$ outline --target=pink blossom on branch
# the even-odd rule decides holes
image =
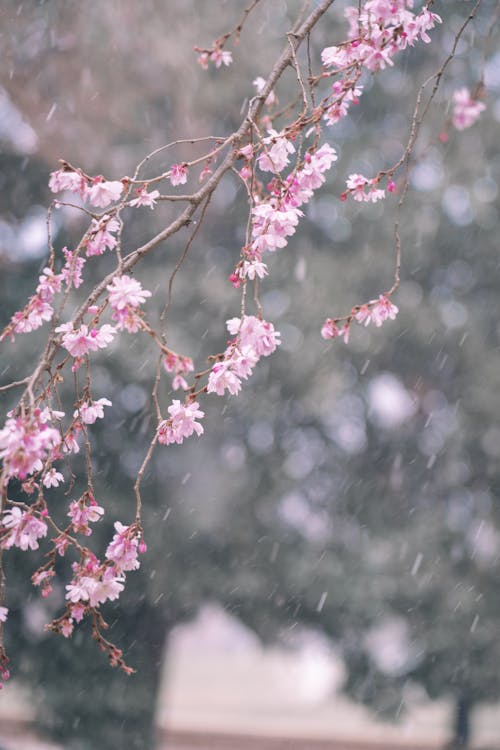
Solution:
[[[162,421],[158,427],[158,442],[167,445],[174,443],[181,444],[185,438],[190,437],[194,432],[199,436],[203,434],[204,430],[202,425],[195,420],[204,418],[204,412],[199,409],[199,405],[196,401],[189,403],[183,404],[178,400],[174,400],[168,410],[171,417],[167,420]]]
[[[458,130],[463,130],[468,128],[477,122],[481,114],[486,108],[486,104],[473,99],[468,89],[465,87],[454,92],[453,97],[453,125]]]
[[[171,182],[172,186],[176,186],[184,184],[187,182],[188,174],[188,170],[185,164],[174,164],[171,168],[169,177]]]
[[[135,308],[142,304],[147,298],[152,296],[150,291],[143,289],[139,281],[127,275],[114,277],[111,284],[106,287],[109,293],[109,301],[112,308],[116,310],[122,310],[128,306]]]
[[[105,181],[103,177],[99,177],[94,180],[93,185],[89,188],[87,188],[86,195],[91,205],[98,207],[104,208],[119,199],[124,188],[122,181]]]

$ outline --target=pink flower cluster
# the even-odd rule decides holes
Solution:
[[[63,191],[67,191],[79,194],[83,200],[87,200],[93,206],[104,208],[119,199],[124,189],[124,183],[121,181],[107,181],[101,176],[96,177],[89,181],[82,173],[66,169],[61,169],[52,173],[49,182],[49,188],[55,193]]]
[[[283,134],[271,129],[268,137],[264,138],[262,142],[265,146],[269,146],[260,155],[257,160],[259,166],[262,171],[267,171],[277,173],[281,172],[289,163],[289,154],[295,153],[295,148],[291,142]]]
[[[341,196],[345,200],[346,195],[351,193],[355,201],[362,202],[370,202],[375,203],[385,198],[385,190],[377,188],[378,182],[376,178],[371,180],[360,174],[350,174],[346,182],[348,191]]]
[[[191,358],[178,355],[174,352],[170,352],[165,355],[163,362],[165,369],[168,373],[174,373],[172,384],[173,391],[181,388],[184,390],[188,390],[189,386],[183,375],[188,373],[194,371],[194,366],[193,361]]]
[[[67,515],[70,516],[72,528],[75,533],[81,533],[88,537],[92,532],[88,524],[99,521],[104,514],[104,508],[98,505],[94,497],[90,493],[86,493],[77,501],[70,502],[70,509]]]
[[[107,249],[112,250],[117,246],[118,240],[113,234],[119,230],[120,224],[118,220],[105,214],[100,220],[92,220],[88,238],[86,244],[86,254],[88,257],[98,255],[102,255]]]
[[[78,257],[75,251],[69,251],[65,246],[62,250],[66,261],[64,266],[61,271],[61,274],[68,288],[72,286],[79,288],[83,281],[82,274],[83,267],[87,259]]]
[[[104,418],[104,406],[112,406],[112,402],[106,398],[102,398],[95,401],[83,402],[74,413],[74,418],[80,418],[83,423],[88,424],[94,424],[98,418]]]
[[[481,114],[486,108],[486,104],[473,99],[468,89],[464,87],[456,91],[453,95],[453,100],[454,104],[453,111],[453,124],[456,129],[463,130],[472,126],[479,118]]]
[[[100,564],[97,558],[87,550],[87,555],[82,564],[72,563],[73,577],[71,583],[66,586],[66,599],[71,603],[85,606],[96,607],[108,600],[113,601],[117,599],[124,588],[125,577],[117,573],[114,568],[105,564]],[[71,608],[73,616],[82,618],[84,611],[79,607],[76,612]]]
[[[209,62],[213,62],[217,69],[221,67],[221,65],[229,66],[232,62],[232,55],[231,51],[224,50],[220,47],[216,46],[211,52],[207,51],[202,51],[198,58],[198,62],[204,70],[208,69]]]
[[[139,281],[127,275],[123,275],[114,277],[111,284],[106,287],[109,294],[109,302],[113,312],[112,316],[118,330],[126,329],[127,331],[133,333],[140,329],[140,319],[137,313],[137,309],[151,295],[150,291],[143,289]]]
[[[353,82],[346,80],[341,80],[334,83],[332,89],[331,103],[325,114],[324,118],[328,125],[334,125],[347,115],[351,104],[355,105],[359,103],[359,98],[362,93],[362,86],[356,86]]]
[[[96,351],[101,348],[106,348],[113,339],[115,334],[115,328],[109,324],[105,324],[99,329],[94,327],[89,331],[88,327],[85,323],[75,330],[72,321],[59,326],[54,330],[58,333],[62,333],[62,346],[79,362],[80,358],[92,351]]]
[[[174,164],[171,168],[169,178],[172,186],[176,186],[184,184],[187,182],[188,174],[188,170],[186,164]]]
[[[119,522],[115,522],[114,527],[116,532],[105,553],[106,559],[113,563],[113,568],[116,573],[121,574],[125,572],[137,569],[141,566],[137,556],[138,552],[145,552],[145,547],[144,543],[139,541],[136,530],[130,526],[125,526]]]
[[[230,333],[236,337],[229,345],[225,351],[223,360],[213,366],[208,379],[207,392],[223,396],[226,390],[233,395],[238,394],[241,389],[241,380],[246,379],[251,375],[253,368],[262,356],[268,356],[273,353],[280,343],[280,335],[269,322],[261,320],[254,316],[243,316],[243,318],[234,318],[227,321],[227,326]]]
[[[202,425],[195,420],[204,418],[204,412],[199,409],[199,405],[197,401],[181,404],[180,400],[174,400],[168,410],[170,418],[161,422],[158,427],[158,442],[162,444],[167,445],[174,443],[180,444],[188,437],[195,433],[199,436],[203,434],[204,430]]]
[[[314,190],[321,186],[325,180],[325,173],[337,159],[337,154],[331,146],[325,144],[313,154],[307,153],[302,168],[290,174],[286,179],[284,189],[277,185],[268,199],[260,202],[252,210],[253,223],[252,228],[252,237],[253,241],[251,247],[255,254],[253,261],[260,262],[262,253],[266,250],[272,251],[287,246],[288,238],[294,234],[300,218],[303,214],[299,207],[310,200]]]
[[[387,295],[380,295],[377,300],[373,300],[352,310],[351,314],[343,325],[339,325],[339,320],[331,319],[326,320],[321,330],[321,334],[324,339],[329,339],[343,337],[345,342],[348,343],[351,323],[354,319],[359,323],[366,326],[373,322],[375,326],[380,327],[387,319],[394,320],[398,312],[398,307],[392,303]]]
[[[325,48],[322,53],[322,61],[325,66],[337,69],[361,65],[373,72],[394,64],[392,58],[398,52],[414,45],[419,39],[426,43],[431,42],[428,33],[442,18],[425,7],[417,14],[410,10],[414,3],[409,0],[369,0],[359,7],[353,6],[346,7],[345,14],[350,24],[349,41],[342,45]]]
[[[56,293],[60,291],[63,278],[62,274],[56,275],[49,267],[45,267],[39,279],[39,283],[34,294],[29,300],[25,308],[21,311],[16,312],[12,317],[10,325],[5,331],[4,336],[15,333],[25,333],[33,331],[39,328],[46,321],[52,320],[53,312],[52,302]]]
[[[47,534],[47,526],[45,522],[35,517],[31,512],[21,510],[19,507],[15,506],[4,511],[2,522],[0,529],[0,548],[9,549],[14,546],[19,548],[24,551],[29,549],[35,550],[39,548],[38,539],[45,537]]]
[[[3,468],[2,473],[7,483],[10,478],[16,477],[22,480],[34,472],[42,470],[44,461],[61,444],[61,435],[59,431],[47,423],[52,417],[63,413],[52,414],[47,410],[36,409],[34,412],[16,417],[9,417],[0,433],[0,458],[3,462]]]
[[[380,327],[387,319],[394,320],[399,311],[398,307],[394,305],[386,295],[380,295],[378,300],[373,300],[359,308],[355,314],[356,320],[366,326],[373,322],[376,327]]]

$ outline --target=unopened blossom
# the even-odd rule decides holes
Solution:
[[[188,404],[183,404],[178,400],[173,400],[172,404],[168,409],[170,418],[161,422],[158,428],[158,440],[161,444],[182,443],[184,439],[195,433],[199,436],[204,432],[203,426],[195,420],[204,418],[204,412],[199,409],[199,404],[195,401]]]
[[[101,178],[96,178],[93,185],[87,189],[86,194],[91,205],[103,208],[118,200],[123,192],[124,186],[121,181],[106,181]]]
[[[47,536],[47,525],[27,511],[22,511],[19,507],[15,506],[5,511],[3,517],[0,529],[0,536],[2,533],[2,528],[8,532],[2,539],[0,545],[5,549],[9,549],[14,546],[19,548],[24,551],[29,549],[34,550],[39,548],[38,539]]]
[[[75,418],[79,416],[84,424],[94,424],[98,418],[104,418],[104,406],[112,406],[112,402],[106,398],[102,398],[95,401],[85,402],[73,413]]]
[[[479,118],[481,114],[486,108],[485,104],[473,99],[468,89],[465,87],[456,91],[453,95],[454,108],[453,109],[453,125],[459,130],[463,130],[472,126]]]
[[[111,284],[106,287],[109,293],[109,301],[112,308],[116,310],[124,310],[127,306],[136,307],[145,302],[145,299],[152,296],[150,291],[143,289],[141,283],[135,279],[127,275],[123,275],[114,277]]]
[[[144,206],[154,208],[155,205],[160,194],[159,190],[154,190],[149,193],[144,186],[137,191],[138,197],[130,201],[130,205],[135,207]]]
[[[182,164],[174,164],[171,168],[169,178],[172,186],[176,186],[187,183],[188,171],[186,165]]]

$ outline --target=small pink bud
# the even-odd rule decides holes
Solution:
[[[341,194],[340,199],[343,202],[345,202],[347,198],[347,193],[345,192]]]
[[[232,283],[235,288],[239,288],[241,284],[241,280],[239,276],[235,273],[232,273],[229,277],[230,282]]]
[[[142,540],[141,540],[138,546],[138,549],[139,553],[143,554],[147,551],[147,547],[146,543]]]
[[[387,188],[388,192],[395,192],[396,188],[395,182],[392,180],[391,179],[388,183]]]

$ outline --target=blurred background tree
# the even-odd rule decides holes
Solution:
[[[308,209],[308,217],[287,250],[273,259],[273,276],[263,289],[264,312],[282,333],[283,347],[273,359],[262,363],[245,392],[220,413],[220,404],[207,404],[207,434],[202,442],[158,453],[146,480],[148,557],[118,606],[108,605],[113,635],[140,674],[131,679],[111,669],[86,634],[76,634],[71,644],[39,631],[63,600],[62,590],[43,601],[23,584],[28,556],[11,557],[8,573],[16,592],[8,602],[15,623],[9,634],[16,676],[28,683],[39,700],[39,725],[74,748],[113,748],[126,737],[129,747],[153,747],[155,701],[169,629],[193,617],[202,602],[216,599],[268,642],[281,638],[294,623],[321,629],[340,647],[347,667],[346,691],[385,715],[398,718],[412,684],[422,685],[431,698],[446,695],[457,701],[456,745],[468,743],[468,714],[475,704],[498,699],[499,678],[495,670],[499,613],[495,590],[499,564],[498,449],[500,431],[497,251],[499,158],[494,144],[500,116],[498,53],[487,66],[488,108],[480,125],[438,144],[452,90],[464,84],[474,86],[481,74],[480,38],[487,32],[495,2],[488,1],[462,46],[422,134],[421,158],[412,175],[411,196],[403,215],[403,281],[397,300],[401,315],[383,330],[355,329],[348,349],[341,341],[327,346],[317,335],[324,315],[341,312],[387,288],[393,272],[393,204],[343,204],[338,197],[350,172],[374,173],[399,157],[414,103],[415,85],[436,69],[453,40],[448,30],[440,43],[412,52],[402,64],[364,82],[368,93],[354,113],[333,130],[331,140],[341,155],[333,178]],[[5,64],[0,75],[1,139],[0,250],[3,323],[28,298],[44,255],[48,173],[60,156],[111,179],[129,171],[146,152],[175,137],[227,133],[237,124],[243,97],[252,95],[251,80],[267,73],[300,2],[267,2],[250,19],[230,69],[208,74],[195,65],[192,46],[207,43],[224,31],[219,20],[238,16],[247,3],[219,0],[220,13],[195,0],[106,3],[53,0],[21,5],[7,0],[1,8]],[[224,320],[238,311],[226,281],[242,242],[246,196],[231,175],[214,197],[213,210],[176,285],[172,336],[185,352],[200,358],[224,341]],[[132,511],[131,482],[144,453],[150,423],[148,349],[136,344],[101,360],[98,378],[113,400],[112,418],[94,432],[99,445],[96,483],[122,517],[124,504]],[[129,228],[129,247],[164,224],[170,208],[135,216]],[[152,262],[144,281],[167,280],[182,246],[180,237]],[[345,27],[340,4],[317,31],[312,52],[336,41]],[[57,244],[72,246],[81,224],[67,213],[57,232]],[[33,356],[33,340],[19,341],[3,376]],[[442,13],[456,31],[466,10],[445,2]],[[94,532],[100,539],[110,538],[113,513]],[[284,103],[291,79],[277,92]]]

